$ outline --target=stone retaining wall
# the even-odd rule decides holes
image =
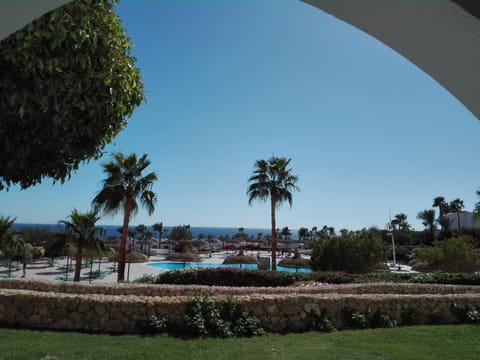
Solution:
[[[0,281],[0,323],[4,325],[46,329],[117,333],[129,333],[138,331],[139,325],[146,323],[152,314],[160,318],[168,316],[173,320],[182,321],[188,295],[199,292],[208,293],[217,301],[229,295],[246,303],[249,310],[260,319],[263,327],[268,331],[279,332],[300,331],[306,328],[308,314],[312,311],[318,314],[324,308],[338,329],[344,326],[340,314],[342,309],[349,307],[371,316],[377,311],[387,314],[402,324],[404,312],[415,312],[421,323],[439,322],[444,323],[455,323],[459,321],[452,311],[452,303],[462,306],[480,306],[480,294],[476,287],[397,284],[379,284],[322,286],[313,288],[238,288],[191,286],[119,285],[105,285],[71,284],[13,280]]]

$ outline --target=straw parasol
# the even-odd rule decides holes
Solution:
[[[238,255],[234,256],[231,256],[227,258],[223,261],[223,264],[241,264],[239,265],[246,264],[258,264],[258,260],[255,257],[249,256],[244,255],[244,253],[243,249],[240,249]]]
[[[300,254],[296,249],[292,258],[283,259],[277,264],[281,267],[294,268],[298,270],[298,268],[310,268],[310,260],[302,258]]]
[[[167,257],[167,260],[175,261],[192,262],[200,262],[201,260],[199,256],[198,255],[191,252],[190,249],[186,248],[181,252],[177,252],[172,254]]]

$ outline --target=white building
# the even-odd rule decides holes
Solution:
[[[476,219],[474,217],[474,213],[472,212],[460,212],[459,217],[458,216],[457,218],[457,213],[450,213],[445,215],[450,221],[450,230],[453,231],[458,230],[459,226],[458,225],[458,218],[460,219],[460,228],[465,229],[471,228],[480,229],[480,218]]]

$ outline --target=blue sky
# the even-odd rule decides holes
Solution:
[[[122,1],[116,10],[133,41],[148,100],[136,110],[127,127],[105,151],[147,153],[159,178],[154,188],[159,200],[152,218],[141,210],[131,223],[178,225],[269,228],[269,206],[260,202],[248,207],[246,194],[247,182],[256,160],[274,155],[292,158],[293,172],[299,176],[300,193],[295,193],[292,209],[285,205],[277,212],[277,225],[293,228],[329,225],[338,228],[356,229],[373,225],[384,228],[390,208],[393,215],[403,211],[417,230],[423,227],[415,217],[419,211],[430,208],[434,197],[442,195],[448,200],[462,198],[468,211],[476,201],[475,192],[480,186],[480,171],[477,165],[480,123],[463,105],[421,70],[368,35],[302,2],[270,0],[252,1]],[[41,185],[22,191],[15,188],[0,193],[1,215],[16,217],[18,222],[53,223],[66,218],[72,209],[88,210],[91,200],[100,188],[103,176],[100,164],[107,158],[83,165],[64,185],[45,180]],[[121,216],[102,218],[102,224],[121,224]]]

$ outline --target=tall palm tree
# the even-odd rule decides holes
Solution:
[[[137,159],[137,154],[131,154],[127,156],[120,153],[114,153],[112,159],[102,165],[104,172],[107,176],[103,181],[103,187],[93,200],[94,207],[106,213],[114,215],[123,209],[123,222],[121,239],[118,260],[118,274],[117,281],[123,281],[125,277],[126,248],[129,222],[131,217],[135,215],[138,211],[139,206],[138,201],[147,209],[149,216],[153,214],[156,201],[156,195],[151,189],[154,183],[157,179],[157,175],[153,172],[144,175],[143,172],[150,164],[146,154]]]
[[[152,229],[157,232],[158,232],[159,236],[158,241],[158,247],[160,247],[162,237],[163,233],[163,222],[159,222],[161,223],[156,223],[152,225]]]
[[[430,244],[434,244],[433,243],[435,239],[435,210],[433,209],[428,209],[430,210],[425,210],[417,214],[417,219],[421,220],[427,231],[428,229],[430,236]]]
[[[292,174],[292,170],[289,166],[291,160],[283,157],[271,157],[268,161],[262,159],[255,162],[253,174],[249,179],[250,184],[247,190],[248,202],[250,206],[254,200],[266,201],[270,198],[271,218],[271,241],[272,263],[272,270],[276,272],[276,238],[277,240],[275,211],[282,203],[286,201],[292,206],[292,191],[299,190],[296,184],[298,180],[298,176]]]
[[[84,250],[94,248],[99,246],[96,242],[101,242],[100,237],[104,230],[95,226],[96,222],[100,219],[96,210],[92,210],[85,213],[79,213],[77,209],[74,208],[69,216],[69,221],[65,220],[59,222],[65,226],[65,231],[67,235],[67,240],[76,247],[75,262],[76,260],[74,276],[74,282],[80,281],[80,273],[81,271],[83,254]]]
[[[450,210],[456,213],[457,217],[457,229],[459,232],[461,228],[460,221],[460,214],[464,207],[464,201],[458,198],[453,200],[449,203],[449,206]]]

